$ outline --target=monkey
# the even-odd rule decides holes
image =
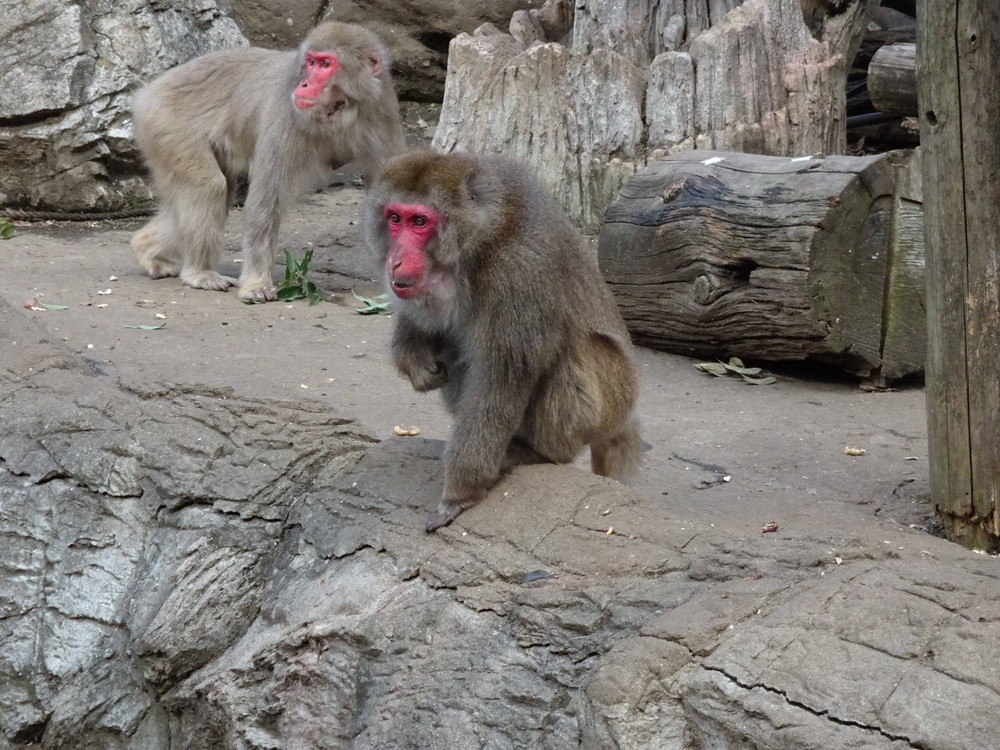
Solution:
[[[596,262],[578,231],[522,164],[499,156],[415,151],[393,157],[376,177],[361,207],[365,239],[381,263],[395,318],[389,346],[394,365],[418,393],[439,390],[454,422],[444,453],[444,491],[440,502],[424,524],[429,533],[452,522],[462,511],[480,502],[505,471],[519,464],[569,463],[589,445],[593,473],[625,480],[635,471],[642,446],[635,410],[639,381],[628,331]]]
[[[173,68],[143,87],[133,99],[134,138],[149,168],[161,208],[151,221],[133,235],[130,245],[141,267],[153,278],[177,276],[189,287],[223,291],[238,283],[240,300],[257,303],[276,300],[276,290],[272,275],[278,226],[288,205],[303,191],[348,162],[354,162],[369,181],[386,158],[405,149],[399,108],[389,70],[389,54],[377,36],[361,26],[328,21],[315,26],[297,50],[285,51],[245,48],[212,52]],[[243,264],[239,280],[214,270],[224,242],[224,222],[236,190],[244,177],[249,177],[242,243]]]

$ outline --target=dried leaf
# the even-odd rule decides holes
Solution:
[[[708,362],[706,363],[698,363],[694,364],[694,367],[699,370],[715,376],[725,376],[728,371],[725,365],[721,363],[714,363]]]
[[[774,383],[778,380],[773,376],[769,376],[757,378],[744,375],[741,377],[746,382],[753,385],[769,385]]]
[[[398,436],[414,436],[419,435],[420,431],[418,427],[413,426],[409,429],[401,428],[403,427],[397,425],[393,429],[394,434]]]
[[[778,531],[779,527],[778,523],[772,521],[766,523],[762,526],[761,533],[772,533]]]
[[[164,324],[152,325],[126,325],[123,327],[130,329],[147,330],[145,331],[157,330],[161,329],[165,327],[165,322]]]
[[[860,448],[845,446],[844,453],[849,456],[863,456],[866,454],[866,450]]]

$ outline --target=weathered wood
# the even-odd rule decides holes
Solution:
[[[916,116],[918,112],[918,104],[916,70],[916,46],[912,44],[896,44],[883,46],[873,57],[868,69],[867,85],[870,98],[875,108],[881,112],[906,116]]]
[[[920,0],[919,7],[918,68],[926,207],[928,350],[927,379],[928,428],[931,494],[948,538],[972,547],[1000,552],[1000,294],[1000,180],[1000,146],[996,125],[1000,118],[1000,91],[994,78],[1000,67],[1000,10],[994,0]]]
[[[489,36],[490,28],[452,39],[445,95],[433,146],[437,149],[505,153],[531,162],[543,183],[577,221],[596,228],[605,209],[627,179],[652,156],[700,147],[789,155],[842,152],[846,145],[844,94],[847,71],[865,26],[865,19],[878,0],[844,0],[815,7],[807,27],[800,0],[711,0],[690,1],[622,0],[548,0],[542,8],[518,13],[510,25],[510,33]]]
[[[700,357],[742,357],[767,360],[822,360],[885,383],[924,369],[924,337],[921,198],[911,151],[862,157],[831,156],[825,159],[794,159],[727,152],[692,151],[675,154],[636,173],[607,212],[598,240],[599,261],[637,344]]]

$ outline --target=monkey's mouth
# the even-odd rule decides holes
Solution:
[[[420,285],[418,279],[405,278],[391,279],[390,284],[390,288],[394,295],[401,299],[410,299],[418,295],[420,291]]]

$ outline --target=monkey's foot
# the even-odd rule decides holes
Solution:
[[[277,300],[277,292],[276,287],[272,284],[267,285],[253,286],[241,286],[239,293],[239,298],[243,301],[255,304],[263,303]]]
[[[234,286],[238,283],[236,278],[222,275],[214,271],[206,270],[195,272],[194,273],[181,271],[181,281],[185,284],[193,288],[220,291],[226,291],[229,287]]]
[[[181,268],[179,264],[166,261],[154,260],[143,264],[150,278],[156,279],[179,276]]]

